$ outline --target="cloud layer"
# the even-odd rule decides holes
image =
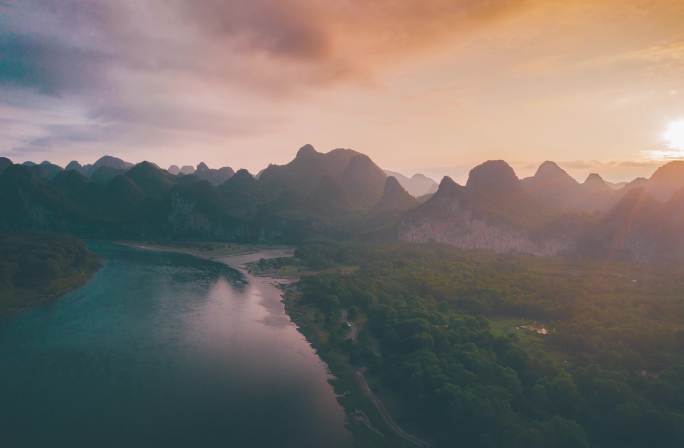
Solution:
[[[398,104],[416,108],[413,125],[422,124],[398,140],[418,142],[425,135],[443,135],[450,141],[423,140],[438,147],[430,157],[435,161],[444,155],[444,145],[488,152],[504,146],[485,137],[479,142],[465,130],[460,139],[450,135],[445,115],[454,120],[454,111],[442,105],[459,103],[462,121],[491,116],[498,101],[509,116],[522,108],[531,111],[591,107],[597,102],[615,102],[617,109],[628,107],[619,102],[653,102],[653,96],[678,90],[684,65],[683,7],[679,1],[614,0],[557,2],[550,0],[207,0],[200,2],[189,0],[58,0],[0,1],[0,152],[18,158],[93,158],[103,152],[122,152],[134,159],[180,160],[188,150],[220,161],[220,150],[240,143],[253,148],[278,146],[289,155],[291,140],[303,142],[336,128],[335,137],[354,133],[354,137],[337,144],[362,143],[361,149],[382,159],[385,148],[375,148],[378,137],[393,122],[406,133],[409,111],[399,111]],[[346,102],[354,99],[358,110],[385,124],[370,129],[368,117],[352,122]],[[653,82],[652,91],[631,91],[635,82]],[[670,113],[660,100],[647,107]],[[504,127],[517,145],[526,140]],[[437,111],[442,115],[428,122],[425,111]],[[467,128],[482,133],[482,123]],[[259,162],[274,154],[262,153]],[[581,137],[576,144],[587,145]]]

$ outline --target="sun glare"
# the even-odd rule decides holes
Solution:
[[[676,150],[684,150],[684,119],[680,119],[669,123],[665,131],[662,136],[666,143],[669,148]]]

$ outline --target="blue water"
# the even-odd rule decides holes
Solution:
[[[0,318],[0,446],[17,447],[352,447],[352,438],[345,426],[345,417],[328,382],[328,371],[284,312],[279,291],[269,279],[244,276],[221,265],[183,255],[156,253],[118,247],[110,244],[95,244],[92,249],[107,258],[104,266],[86,286],[44,306]]]

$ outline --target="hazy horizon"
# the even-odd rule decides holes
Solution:
[[[553,161],[579,182],[583,182],[589,174],[597,173],[608,182],[628,182],[640,177],[649,178],[657,168],[672,160],[639,162],[557,161]],[[457,182],[463,184],[467,181],[470,170],[487,160],[482,160],[471,165],[464,164],[449,166],[444,166],[405,168],[394,168],[380,165],[384,170],[399,173],[405,176],[410,177],[416,174],[422,174],[438,182],[445,176],[450,177]],[[102,157],[111,156],[119,158],[132,163],[140,163],[146,161],[157,164],[160,168],[167,169],[173,165],[180,167],[188,165],[194,167],[203,162],[208,163],[203,160],[185,163],[173,163],[166,165],[151,159],[131,160],[119,155],[111,154],[103,154],[84,160],[70,160],[63,162],[58,162],[54,160],[45,160],[65,168],[70,161],[76,161],[82,164],[92,164]],[[512,167],[520,179],[533,176],[538,168],[545,160],[534,162],[525,162],[505,160]],[[220,165],[207,164],[212,169],[228,166],[236,170],[244,168],[255,175],[267,167],[268,165],[251,169],[240,164],[239,160]],[[14,163],[20,163],[29,162],[40,163],[44,160],[35,159],[15,160]],[[289,157],[290,158],[281,163],[285,164],[295,157],[296,151],[292,150]],[[335,148],[323,149],[316,147],[319,152],[328,152]]]

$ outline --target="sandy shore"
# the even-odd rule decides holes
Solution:
[[[294,248],[283,246],[256,246],[214,243],[166,244],[140,242],[120,241],[115,244],[140,249],[161,252],[169,252],[186,254],[192,256],[222,263],[228,265],[241,271],[246,271],[248,264],[259,261],[261,259],[268,259],[286,257],[292,257],[294,254]]]

